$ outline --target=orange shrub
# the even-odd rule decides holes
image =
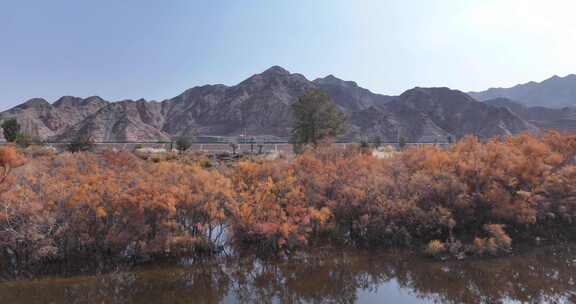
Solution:
[[[506,251],[509,235],[524,239],[547,234],[553,236],[570,235],[576,208],[574,199],[576,171],[574,165],[576,150],[576,136],[550,132],[539,138],[525,134],[479,142],[475,137],[467,137],[447,149],[432,146],[412,147],[387,159],[381,160],[355,149],[323,148],[305,151],[292,162],[285,161],[261,164],[243,163],[233,175],[234,185],[245,185],[237,189],[240,204],[250,202],[250,216],[236,216],[234,228],[244,235],[249,231],[258,231],[259,239],[284,241],[280,227],[285,227],[285,231],[296,231],[303,226],[298,216],[285,215],[290,206],[295,210],[324,210],[331,215],[323,222],[322,229],[331,231],[331,236],[345,243],[376,245],[415,245],[436,239],[447,244],[449,251],[455,253],[474,247],[471,241],[475,238],[481,239],[488,229],[489,238],[484,238],[491,253]],[[301,239],[310,240],[320,234],[302,234]],[[469,242],[471,246],[463,246],[459,240]],[[254,215],[254,210],[263,210],[258,215]]]
[[[489,253],[490,254],[495,255],[501,252],[508,252],[511,248],[512,240],[504,230],[502,225],[496,224],[488,224],[483,228],[490,236],[486,238],[475,238],[472,245],[472,249],[474,253],[479,254]]]
[[[197,166],[172,163],[146,163],[127,153],[106,152],[100,155],[89,153],[64,154],[50,159],[40,159],[29,164],[29,168],[20,176],[17,185],[2,195],[0,222],[0,244],[10,256],[9,260],[27,263],[40,259],[106,255],[120,256],[169,255],[192,252],[198,250],[212,250],[222,245],[224,233],[226,205],[233,200],[228,180],[215,171],[206,171]]]
[[[425,250],[425,253],[431,256],[437,256],[446,252],[446,246],[442,241],[438,240],[433,240],[428,243],[428,244]]]
[[[60,259],[77,256],[104,256],[121,257],[168,256],[218,250],[230,236],[238,244],[250,244],[264,250],[291,250],[326,242],[363,246],[418,246],[433,254],[495,254],[509,251],[513,242],[541,237],[555,240],[573,238],[576,233],[576,136],[550,132],[538,137],[525,134],[480,142],[473,137],[467,137],[447,149],[431,146],[411,147],[386,159],[380,159],[355,148],[341,149],[323,147],[306,151],[292,160],[258,161],[239,162],[228,168],[204,169],[194,160],[178,159],[156,163],[144,161],[130,153],[112,152],[63,154],[32,159],[7,181],[6,176],[10,170],[24,162],[11,146],[0,149],[0,166],[3,170],[0,206],[0,254],[14,264],[27,264],[51,258]]]
[[[0,184],[2,184],[7,178],[11,170],[24,164],[25,161],[23,157],[17,153],[15,148],[11,145],[0,148],[0,166],[1,170],[0,175]]]
[[[237,196],[237,203],[231,206],[231,220],[233,224],[233,234],[239,241],[251,243],[258,242],[262,248],[280,249],[284,248],[288,249],[305,245],[311,235],[316,235],[330,217],[331,213],[328,208],[317,208],[308,204],[300,185],[294,177],[294,173],[287,162],[281,161],[275,163],[267,162],[263,163],[241,162],[232,176],[233,185]]]

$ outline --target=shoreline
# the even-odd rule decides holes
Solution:
[[[227,302],[223,299],[232,299],[236,302],[268,302],[278,298],[287,301],[297,299],[304,300],[317,299],[339,301],[354,298],[361,302],[364,297],[389,297],[391,290],[397,290],[408,303],[425,303],[434,299],[449,303],[478,303],[488,295],[494,301],[532,299],[539,302],[556,298],[558,302],[572,300],[576,266],[573,262],[576,243],[561,245],[551,245],[535,248],[509,256],[461,260],[437,261],[401,251],[381,251],[335,250],[310,253],[295,259],[265,260],[250,256],[190,261],[183,263],[164,262],[138,266],[128,269],[117,269],[113,272],[70,276],[46,276],[20,280],[0,282],[0,298],[14,304],[44,301],[57,303],[80,300],[87,303],[148,303],[152,297],[156,303],[171,303],[183,299],[203,299],[211,303]],[[522,289],[512,288],[511,281],[521,285]]]

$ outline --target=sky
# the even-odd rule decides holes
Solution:
[[[566,0],[266,0],[107,0],[89,1],[67,0],[0,0],[0,111],[35,97],[42,97],[51,102],[64,95],[85,97],[97,95],[109,100],[136,99],[141,98],[161,100],[173,97],[194,86],[219,83],[233,85],[276,64],[312,79],[332,74],[345,80],[354,80],[361,86],[378,93],[394,95],[414,87],[446,86],[466,91],[509,86],[530,81],[540,81],[555,75],[563,76],[576,72],[576,0]]]

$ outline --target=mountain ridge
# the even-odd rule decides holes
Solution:
[[[468,94],[479,101],[483,101],[498,98],[506,98],[520,102],[528,106],[542,106],[555,108],[559,108],[569,106],[576,106],[576,74],[569,74],[564,77],[555,75],[540,82],[536,82],[532,81],[506,88],[498,87],[476,92],[468,92]]]
[[[333,75],[309,80],[302,74],[290,72],[279,66],[274,66],[264,71],[253,75],[233,86],[219,84],[198,86],[186,90],[175,97],[161,101],[148,101],[144,99],[109,102],[97,96],[84,98],[64,96],[51,104],[43,99],[31,99],[20,105],[0,113],[0,121],[15,116],[23,126],[23,130],[33,136],[52,140],[69,141],[82,136],[88,136],[97,141],[117,141],[166,140],[181,136],[197,134],[208,136],[237,136],[245,133],[252,136],[286,138],[290,135],[292,120],[290,107],[306,90],[317,89],[325,91],[341,111],[350,115],[351,129],[344,139],[355,140],[361,137],[379,138],[383,140],[396,140],[400,135],[414,141],[446,141],[448,137],[457,138],[470,133],[483,137],[512,134],[520,132],[539,132],[540,128],[505,107],[479,102],[463,92],[446,88],[413,88],[398,96],[381,95],[361,87],[355,82],[340,79]]]
[[[576,108],[572,107],[556,108],[549,108],[538,106],[527,106],[521,103],[505,98],[497,98],[484,101],[486,103],[494,106],[505,107],[516,114],[523,119],[537,126],[542,130],[553,129],[561,131],[576,131]]]

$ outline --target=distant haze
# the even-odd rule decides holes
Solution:
[[[5,110],[33,97],[43,97],[52,102],[63,95],[86,96],[98,95],[108,100],[147,98],[161,100],[175,96],[190,87],[211,83],[235,84],[252,74],[277,64],[313,79],[331,74],[352,81],[377,93],[396,95],[413,87],[445,86],[466,91],[480,91],[493,87],[509,87],[517,84],[576,73],[576,1],[570,0],[425,0],[361,0],[313,0],[280,1],[258,0],[234,1],[190,1],[116,0],[84,1],[62,0],[40,1],[2,1],[0,8],[0,110]]]

